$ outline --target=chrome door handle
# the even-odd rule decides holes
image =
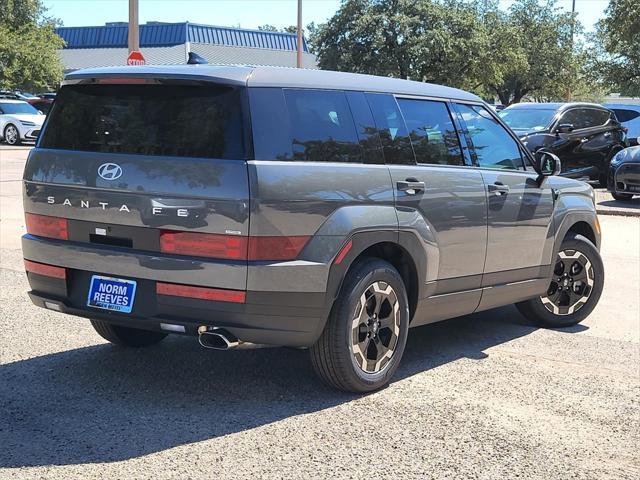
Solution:
[[[499,182],[496,182],[496,183],[488,185],[488,191],[496,196],[501,196],[506,195],[509,193],[510,189],[508,185],[505,185]]]
[[[404,181],[397,181],[397,188],[399,191],[403,191],[410,195],[414,195],[418,193],[424,192],[426,188],[425,182],[421,182],[414,178],[408,178]]]

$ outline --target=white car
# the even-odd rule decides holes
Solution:
[[[8,145],[16,145],[23,141],[35,141],[42,127],[45,118],[44,114],[26,102],[20,100],[0,99],[0,140],[4,140]]]

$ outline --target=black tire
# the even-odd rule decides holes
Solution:
[[[8,124],[5,128],[3,134],[3,138],[5,142],[9,145],[19,145],[21,141],[20,137],[20,133],[17,127],[12,124]]]
[[[569,234],[562,242],[554,268],[554,276],[545,295],[516,304],[519,311],[528,319],[543,326],[553,328],[559,328],[572,326],[582,321],[593,311],[599,300],[603,289],[605,276],[603,262],[597,249],[590,240],[580,234]],[[573,269],[576,264],[582,264],[582,269],[576,273]],[[553,298],[559,299],[554,303]],[[578,279],[584,277],[584,281]]]
[[[155,345],[164,339],[168,335],[164,333],[119,326],[98,320],[91,319],[91,323],[96,332],[103,338],[113,344],[126,347],[145,347]]]
[[[611,194],[614,199],[620,201],[627,201],[632,200],[634,194],[616,193],[612,192]]]
[[[601,188],[607,188],[607,174],[605,173],[603,173],[598,176],[598,187]]]
[[[377,390],[388,384],[399,364],[406,344],[409,321],[409,310],[405,285],[396,269],[388,262],[375,258],[365,258],[353,265],[347,274],[338,297],[334,304],[324,329],[319,339],[310,349],[311,361],[314,369],[318,376],[329,385],[340,390],[359,393]],[[362,344],[366,343],[365,355],[359,355],[363,351],[359,343],[353,344],[354,335],[362,339]],[[367,360],[371,352],[376,352],[379,357]],[[371,372],[367,372],[358,362],[365,364],[367,369],[372,364]],[[361,320],[356,328],[353,323]],[[364,317],[370,317],[365,325]],[[360,302],[366,297],[366,302]]]

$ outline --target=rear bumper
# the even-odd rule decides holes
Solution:
[[[155,294],[154,282],[137,279],[139,285],[132,314],[125,314],[98,309],[86,306],[86,296],[89,279],[93,272],[71,271],[66,280],[53,279],[28,272],[28,276],[32,290],[28,293],[33,303],[37,306],[76,316],[101,320],[118,325],[175,334],[176,329],[168,329],[166,325],[183,327],[185,335],[197,335],[198,327],[204,325],[224,328],[243,341],[254,343],[289,346],[309,346],[313,344],[324,326],[326,316],[324,295],[291,293],[265,295],[247,291],[247,303],[239,304],[160,295]]]
[[[321,285],[326,288],[326,266],[309,262],[287,262],[247,266],[182,258],[122,249],[116,249],[41,238],[25,234],[22,244],[25,259],[66,268],[66,278],[59,279],[28,272],[31,300],[38,306],[82,317],[99,319],[115,324],[137,328],[162,331],[161,323],[184,327],[184,334],[196,335],[199,325],[223,327],[243,341],[254,343],[293,346],[308,346],[314,343],[323,329],[331,304],[324,290],[315,288]],[[104,275],[137,281],[136,297],[131,314],[118,313],[87,306],[87,297],[91,275]],[[245,303],[236,303],[156,294],[156,282],[246,291]]]

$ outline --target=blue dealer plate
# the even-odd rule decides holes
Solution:
[[[135,296],[137,282],[129,280],[93,275],[91,279],[87,303],[88,306],[123,313],[131,313]]]

